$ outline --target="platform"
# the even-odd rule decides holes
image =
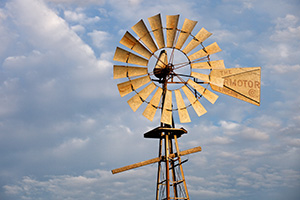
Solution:
[[[154,129],[145,133],[144,136],[144,138],[148,138],[159,139],[163,137],[167,132],[172,140],[175,134],[177,137],[178,138],[182,136],[180,135],[187,134],[187,130],[186,130],[183,128],[178,128],[162,127],[158,127]]]

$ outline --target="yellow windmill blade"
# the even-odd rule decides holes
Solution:
[[[168,124],[168,125],[172,125],[172,91],[168,90],[166,90],[165,97],[163,101],[163,106],[162,110],[161,123]]]
[[[206,29],[202,28],[190,42],[183,50],[184,53],[187,54],[195,48],[209,37],[213,34],[209,32]]]
[[[253,104],[259,106],[260,104],[261,72],[261,67],[251,67],[249,68],[235,68],[215,70],[212,70],[211,74],[214,76],[219,77],[224,79],[224,87],[220,87],[213,85],[210,87],[215,91],[234,97],[239,99]]]
[[[200,50],[189,56],[188,57],[191,61],[207,56],[221,51],[220,47],[218,46],[216,42]]]
[[[136,55],[121,48],[117,47],[115,53],[113,60],[126,63],[135,64],[143,66],[147,66],[148,64],[148,60]]]
[[[163,92],[162,88],[158,87],[158,88],[150,101],[143,113],[143,117],[144,116],[151,121],[152,121],[155,115],[157,109]]]
[[[173,47],[176,34],[177,28],[179,17],[179,15],[167,15],[166,18],[166,24],[167,40],[167,46],[168,48],[172,48]]]
[[[151,81],[150,76],[149,78],[149,74],[148,76],[146,76],[131,80],[121,83],[120,83],[117,85],[119,92],[121,96],[122,97],[137,89]]]
[[[206,113],[207,112],[206,110],[198,100],[195,96],[195,94],[193,94],[190,90],[190,89],[186,88],[188,87],[184,85],[182,88],[182,89],[184,92],[189,101],[193,107],[198,116],[200,116]]]
[[[185,105],[183,98],[179,89],[178,89],[174,91],[177,104],[178,111],[179,117],[181,123],[187,123],[191,122],[191,120],[188,113],[187,108]]]
[[[153,40],[153,39],[148,30],[143,20],[141,20],[131,28],[133,29],[133,30],[143,42],[149,50],[153,53],[156,51],[157,51],[157,47]]]
[[[152,53],[148,50],[133,36],[127,31],[123,37],[120,41],[120,43],[139,54],[147,58],[149,60],[152,55]]]
[[[224,61],[222,60],[218,60],[214,61],[201,62],[195,63],[191,63],[191,68],[194,69],[214,69],[212,70],[217,69],[225,69]]]
[[[156,87],[156,86],[152,81],[150,84],[134,96],[130,99],[127,102],[134,112],[139,108],[142,104],[154,90]]]
[[[185,19],[185,20],[182,27],[181,31],[179,35],[177,43],[175,48],[180,49],[181,49],[183,45],[191,33],[197,23],[197,21],[189,20],[190,19]]]
[[[164,38],[163,29],[161,18],[161,15],[159,14],[149,18],[148,19],[150,25],[155,38],[159,49],[164,48],[165,46],[165,42]]]
[[[203,96],[211,103],[214,104],[218,98],[218,95],[217,95],[210,91],[205,88],[197,83],[190,79],[187,81],[187,85],[188,84],[192,87]]]
[[[219,87],[223,87],[224,79],[221,77],[212,75],[212,74],[209,75],[196,72],[191,72],[191,76],[195,78],[199,79],[205,82],[207,82],[213,85],[215,85]]]
[[[148,68],[144,67],[135,67],[120,65],[114,65],[113,68],[113,77],[114,79],[118,79],[122,78],[131,77],[140,76],[148,74]]]

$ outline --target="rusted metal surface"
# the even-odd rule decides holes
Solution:
[[[139,22],[132,27],[132,29],[138,36],[142,41],[150,50],[153,54],[157,49],[157,47],[153,40],[153,39],[148,30],[143,20],[140,20]]]
[[[216,42],[196,52],[189,56],[188,56],[191,61],[204,57],[210,55],[220,52],[221,50],[217,43]]]
[[[225,69],[224,61],[222,60],[216,60],[216,61],[200,62],[195,63],[191,63],[191,68],[194,69],[213,69],[211,70],[218,69]]]
[[[235,68],[219,70],[213,70],[211,73],[212,75],[220,77],[224,79],[224,86],[223,88],[212,85],[210,86],[213,90],[239,99],[253,104],[259,106],[260,104],[261,72],[261,67],[252,67],[250,68]]]
[[[175,91],[175,96],[178,110],[179,118],[181,123],[186,123],[191,122],[191,120],[188,113],[187,109],[182,96],[180,90],[175,90],[174,93]]]
[[[138,109],[147,98],[154,90],[156,87],[154,83],[153,82],[151,83],[146,87],[127,101],[127,102],[130,106],[134,112]]]
[[[190,42],[183,50],[184,53],[187,54],[199,45],[205,40],[213,34],[209,32],[206,29],[202,28]]]
[[[147,58],[149,60],[152,55],[152,53],[148,50],[133,36],[127,31],[123,37],[120,41],[120,43],[139,54]]]
[[[121,48],[117,47],[113,60],[116,61],[127,63],[139,65],[143,66],[147,66],[148,64],[148,60],[136,55]]]
[[[195,94],[194,94],[185,86],[183,86],[182,89],[187,97],[189,101],[194,109],[198,116],[200,116],[206,113],[207,112],[206,110],[198,100],[195,96]]]
[[[176,44],[175,48],[180,49],[181,49],[183,45],[191,33],[197,23],[197,21],[189,20],[190,19],[185,19],[185,20],[182,27]]]
[[[144,116],[151,121],[152,121],[154,117],[158,106],[162,95],[163,90],[159,87],[156,91],[146,108],[143,113],[143,117]]]
[[[132,67],[121,65],[114,65],[113,68],[113,78],[116,79],[124,78],[128,77],[132,77],[146,75],[148,73],[148,69],[145,67]]]
[[[124,82],[117,85],[119,92],[121,96],[122,97],[128,94],[134,90],[137,89],[151,81],[150,77],[149,76],[146,76],[142,77],[135,79]]]
[[[192,80],[190,78],[187,83],[191,86],[198,92],[206,98],[210,103],[214,104],[218,98],[218,95],[215,94],[208,90],[202,86],[198,84]]]
[[[158,45],[159,50],[160,49],[165,47],[165,43],[164,39],[163,28],[161,19],[161,15],[159,14],[152,17],[148,18],[149,23],[151,27],[153,33],[156,41]]]
[[[167,36],[166,34],[167,38],[167,47],[173,47],[174,42],[176,33],[177,25],[178,25],[179,15],[167,15],[166,18],[166,30]]]

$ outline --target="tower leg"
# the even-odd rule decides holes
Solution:
[[[176,134],[173,134],[171,130],[170,132],[165,132],[160,139],[159,148],[159,155],[162,159],[158,164],[157,183],[156,200],[163,200],[180,199],[189,200],[189,197],[186,183],[183,171],[181,158]],[[162,150],[164,146],[164,156]],[[170,178],[170,170],[172,174]],[[160,162],[164,162],[164,166],[162,163]],[[176,156],[174,158],[174,153]],[[164,144],[162,144],[163,142],[164,140]],[[176,150],[176,155],[175,152]]]
[[[159,200],[160,184],[161,168],[161,162],[163,161],[159,161],[158,164],[157,180],[156,195],[156,200]],[[160,158],[162,155],[162,144],[163,140],[164,139],[160,138],[159,145],[159,152],[158,157]]]

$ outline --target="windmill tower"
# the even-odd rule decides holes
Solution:
[[[210,91],[209,87],[213,90],[259,106],[260,102],[260,67],[240,68],[232,68],[226,69],[223,60],[210,60],[210,56],[221,51],[216,42],[204,47],[203,42],[213,34],[202,27],[195,36],[191,33],[198,21],[185,19],[181,28],[178,29],[179,15],[166,15],[166,27],[162,26],[161,14],[147,18],[151,28],[150,32],[142,19],[131,28],[137,34],[137,38],[127,31],[120,42],[125,48],[116,47],[114,60],[123,63],[119,65],[114,65],[113,72],[114,79],[128,79],[117,85],[122,98],[131,93],[132,97],[127,101],[132,110],[136,111],[142,104],[147,104],[142,116],[152,121],[158,109],[162,110],[161,115],[160,125],[144,134],[145,138],[159,139],[159,148],[158,157],[116,169],[112,170],[113,174],[158,162],[156,200],[184,199],[190,200],[182,165],[186,160],[182,160],[182,156],[201,151],[201,147],[197,147],[186,150],[180,151],[177,139],[188,132],[183,128],[175,128],[173,113],[177,112],[181,123],[191,122],[188,110],[191,106],[197,115],[201,116],[207,112],[199,100],[204,98],[214,105],[219,96]]]

